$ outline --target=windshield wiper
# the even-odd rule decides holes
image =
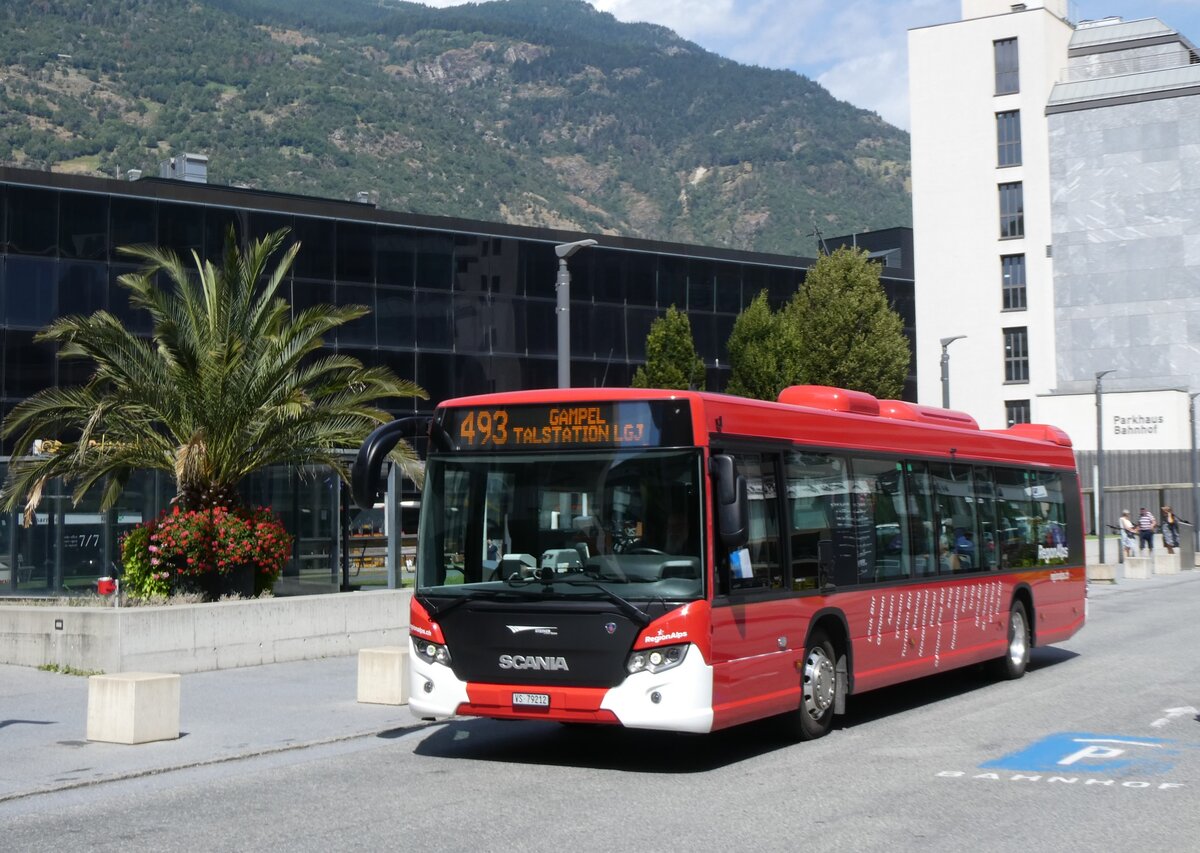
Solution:
[[[430,617],[437,618],[443,616],[454,609],[471,600],[507,598],[516,599],[528,598],[530,596],[521,596],[514,591],[491,589],[477,589],[455,596],[452,600],[441,606],[435,608],[427,601],[421,602],[430,612]]]
[[[569,586],[594,588],[611,601],[643,628],[647,626],[652,620],[651,616],[610,589],[597,582],[580,580],[559,581]]]
[[[484,599],[503,599],[528,600],[540,597],[537,591],[528,585],[522,588],[534,594],[521,595],[521,587],[510,589],[478,589],[460,595],[440,607],[432,607],[429,602],[422,602],[430,611],[430,616],[437,619],[468,601]],[[557,580],[552,582],[543,582],[541,593],[551,592],[554,583],[562,583],[570,586],[594,588],[604,597],[613,603],[641,627],[645,627],[653,620],[650,615],[616,593],[597,582],[578,580]]]

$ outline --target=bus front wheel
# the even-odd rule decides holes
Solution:
[[[806,647],[801,672],[801,705],[797,712],[793,712],[794,732],[801,740],[812,740],[823,736],[829,732],[832,726],[836,693],[836,654],[832,643],[825,632],[819,629],[812,633]]]
[[[1012,680],[1021,678],[1025,674],[1030,658],[1031,638],[1029,621],[1024,603],[1016,599],[1013,603],[1010,613],[1007,648],[1005,654],[994,661],[996,674],[1005,679]]]

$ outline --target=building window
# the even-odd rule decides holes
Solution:
[[[1031,417],[1030,400],[1010,400],[1005,402],[1006,414],[1006,422],[1009,427],[1017,424],[1030,423]]]
[[[1023,310],[1027,307],[1026,298],[1026,267],[1024,254],[1001,256],[1002,272],[1002,288],[1003,310]]]
[[[1029,381],[1029,365],[1027,327],[1003,328],[1004,341],[1005,381],[1015,383]]]
[[[1020,112],[1015,110],[996,113],[997,149],[997,167],[1004,167],[1020,165],[1022,161]]]
[[[1001,183],[998,188],[999,192],[1000,218],[1000,235],[1001,239],[1024,237],[1023,206],[1023,186],[1021,182]]]
[[[999,95],[1015,93],[1019,91],[1019,70],[1017,38],[1011,38],[994,41],[995,74],[995,94]]]

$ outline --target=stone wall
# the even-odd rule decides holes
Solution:
[[[1106,388],[1200,388],[1200,235],[1200,94],[1124,104],[1099,106],[1048,116],[1051,159],[1054,277],[1059,391],[1089,391],[1097,369],[1116,369],[1105,381]]]
[[[376,591],[155,607],[58,607],[0,604],[0,663],[30,666],[49,664],[101,672],[153,671],[183,673],[352,654],[365,647],[407,643],[411,590]]]

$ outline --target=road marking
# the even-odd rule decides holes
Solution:
[[[993,772],[971,773],[955,770],[942,770],[934,775],[939,778],[965,778],[975,780],[1023,782],[1070,785],[1085,787],[1140,789],[1165,790],[1177,789],[1187,787],[1184,783],[1138,780],[1088,777],[1065,775],[1026,774],[1021,773],[1003,774]]]
[[[1175,760],[1188,745],[1160,738],[1138,738],[1107,734],[1068,732],[1050,735],[1019,750],[981,764],[980,769],[991,770],[1061,772],[1065,769],[1076,772],[1101,774],[1106,777],[1129,778],[1161,775],[1173,769]]]
[[[1176,718],[1184,716],[1195,716],[1200,715],[1200,712],[1195,707],[1187,706],[1182,707],[1170,708],[1163,711],[1167,716],[1157,719],[1151,723],[1152,727],[1160,728],[1166,726]]]

